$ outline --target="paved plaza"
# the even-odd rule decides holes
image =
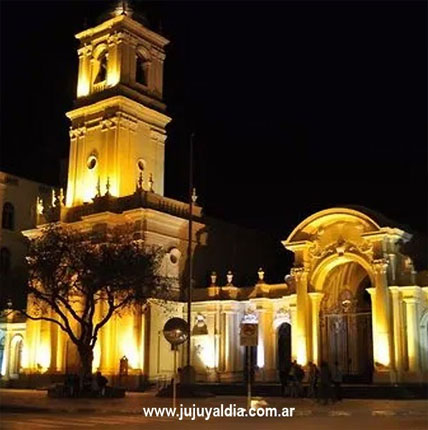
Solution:
[[[308,399],[263,398],[267,405],[280,409],[284,407],[295,408],[294,418],[213,418],[208,421],[201,419],[179,421],[173,418],[145,417],[141,414],[142,407],[171,407],[171,399],[157,398],[151,393],[130,393],[123,399],[48,399],[45,391],[4,389],[0,392],[1,408],[1,428],[14,430],[28,427],[32,429],[49,429],[108,428],[115,426],[121,429],[163,429],[170,428],[173,423],[183,429],[200,427],[202,423],[206,430],[220,428],[224,429],[241,427],[246,429],[257,428],[318,429],[384,429],[391,430],[404,428],[418,430],[428,430],[428,419],[427,402],[423,400],[348,400],[328,406],[321,406]],[[215,407],[234,404],[238,407],[245,407],[246,398],[233,396],[219,396],[205,399],[179,399],[177,404],[189,407],[194,404],[199,407]]]

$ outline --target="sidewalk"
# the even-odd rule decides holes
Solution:
[[[0,411],[4,413],[9,412],[37,412],[62,414],[66,413],[111,414],[140,414],[143,407],[171,407],[171,399],[155,397],[153,393],[128,393],[124,399],[54,399],[48,398],[45,391],[32,390],[0,389]],[[347,399],[334,405],[321,406],[308,399],[292,399],[273,397],[265,397],[264,399],[269,407],[295,407],[295,416],[415,416],[428,416],[428,402],[424,400],[361,400]],[[189,407],[195,405],[201,407],[217,407],[223,405],[235,404],[239,407],[246,407],[246,398],[242,396],[219,396],[203,399],[177,399],[177,406],[183,405]]]

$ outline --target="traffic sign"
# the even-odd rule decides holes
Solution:
[[[240,329],[240,345],[243,346],[257,346],[258,344],[258,324],[252,323],[242,323]]]

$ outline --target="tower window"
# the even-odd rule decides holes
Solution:
[[[139,170],[140,172],[141,170],[141,172],[145,170],[146,163],[145,160],[141,159],[140,158],[137,162],[137,166]]]
[[[5,202],[3,206],[2,215],[2,228],[5,229],[10,230],[14,230],[15,217],[15,213],[14,206],[9,202]]]
[[[96,166],[97,162],[97,158],[93,155],[91,155],[90,157],[89,155],[87,162],[87,166],[89,170],[93,170]]]
[[[9,273],[11,265],[11,255],[9,249],[3,246],[0,250],[0,274],[2,277],[6,277]]]
[[[136,67],[136,79],[135,77],[136,82],[143,85],[147,85],[147,79],[146,74],[147,70],[147,62],[139,55],[137,56]]]
[[[99,67],[97,75],[94,82],[96,84],[102,82],[106,80],[107,70],[107,55],[105,54],[99,58]]]

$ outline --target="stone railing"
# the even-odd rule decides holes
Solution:
[[[63,208],[61,215],[61,220],[65,222],[73,222],[82,219],[82,217],[98,213],[104,212],[121,213],[125,211],[140,208],[149,208],[183,218],[188,218],[189,214],[189,204],[161,196],[152,192],[144,191],[138,191],[131,195],[117,198],[108,195],[94,198],[92,203],[85,204],[69,208]],[[193,216],[197,218],[201,217],[201,208],[197,206],[193,206]]]

